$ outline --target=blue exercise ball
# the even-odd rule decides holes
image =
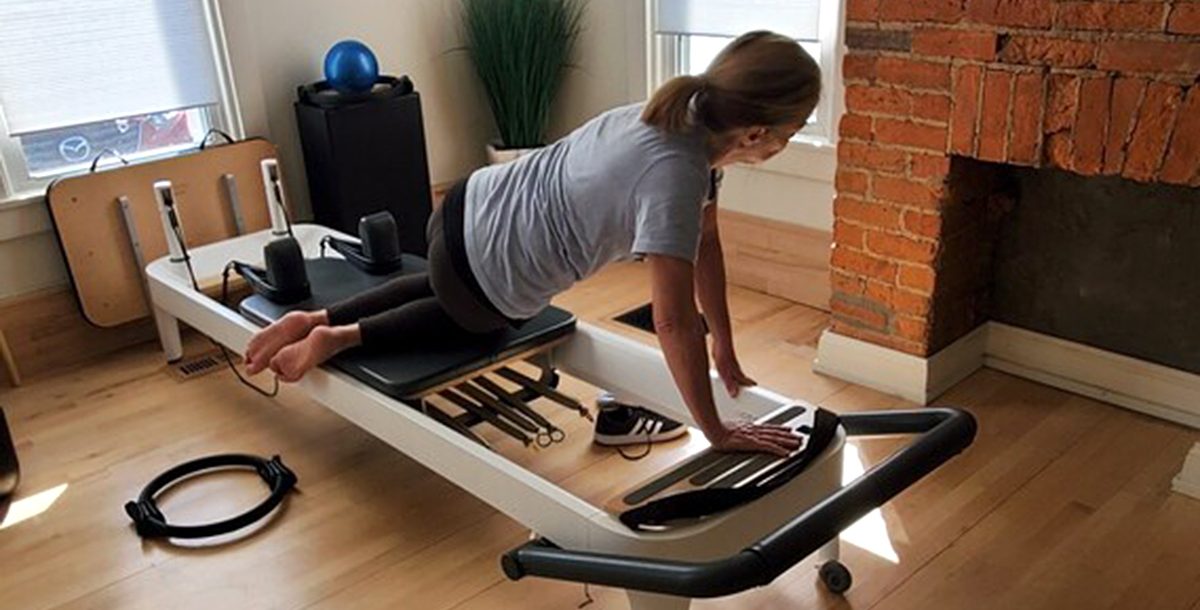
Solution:
[[[359,93],[369,91],[377,81],[379,70],[376,57],[366,45],[356,40],[343,40],[332,46],[327,53],[324,60],[324,75],[329,84],[338,91]]]

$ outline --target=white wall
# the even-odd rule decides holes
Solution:
[[[0,209],[0,300],[46,288],[65,284],[68,280],[57,241],[52,232],[50,218],[43,204],[31,204]]]
[[[832,146],[817,146],[794,142],[775,158],[760,166],[740,166],[727,169],[721,196],[721,204],[723,208],[825,231],[832,231],[834,190],[833,179],[837,158]]]
[[[575,67],[569,68],[564,79],[563,88],[556,102],[556,112],[551,125],[549,137],[552,141],[606,109],[646,99],[646,27],[644,0],[591,0],[587,5],[584,28],[576,52]]]

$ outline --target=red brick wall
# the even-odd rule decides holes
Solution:
[[[1200,186],[1200,1],[1086,2],[1044,0],[848,0],[844,74],[846,111],[839,128],[831,302],[834,331],[918,355],[931,355],[986,319],[990,213],[1011,204],[1004,194],[982,187],[994,177],[963,173],[952,156],[1034,167],[1053,167],[1088,175],[1120,175],[1133,180]]]

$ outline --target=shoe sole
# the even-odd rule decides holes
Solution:
[[[644,444],[648,441],[653,444],[675,439],[687,434],[687,426],[681,426],[671,431],[649,435],[619,435],[619,436],[594,433],[594,443],[605,446],[623,446]]]

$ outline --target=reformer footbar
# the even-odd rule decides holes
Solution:
[[[851,436],[919,434],[918,440],[895,453],[845,487],[736,554],[702,562],[657,559],[562,549],[546,539],[536,539],[504,554],[501,569],[514,581],[529,575],[624,588],[690,598],[705,598],[725,596],[768,584],[870,511],[886,502],[971,444],[977,428],[972,415],[956,409],[931,408],[922,410],[866,412],[843,415],[840,420]]]
[[[690,423],[662,354],[646,344],[573,319],[564,311],[560,316],[518,346],[494,340],[480,344],[423,346],[416,354],[377,354],[313,369],[294,387],[535,532],[541,542],[516,550],[504,560],[509,576],[534,575],[626,587],[632,610],[677,610],[688,607],[687,596],[725,595],[763,584],[815,550],[823,584],[836,593],[849,587],[849,574],[838,561],[837,531],[931,471],[970,443],[975,427],[969,415],[952,409],[843,416],[823,450],[817,450],[818,408],[759,387],[746,388],[735,399],[726,395],[715,375],[712,379],[714,400],[723,417],[763,419],[792,410],[786,422],[809,437],[804,449],[813,449],[803,469],[790,469],[791,462],[752,456],[704,458],[638,505],[617,509],[583,498],[537,471],[537,460],[523,458],[520,465],[505,454],[522,450],[506,438],[491,451],[466,426],[479,418],[443,414],[423,396],[468,382],[490,393],[493,389],[477,378],[515,382],[520,389],[506,392],[524,402],[543,396],[578,413],[582,404],[554,387],[560,374],[612,392],[618,398]],[[158,328],[168,359],[181,356],[177,319],[236,351],[241,351],[263,320],[243,304],[244,316],[191,289],[180,265],[164,258],[150,264],[147,270]],[[698,475],[713,492],[780,483],[774,489],[746,503],[696,519],[671,519],[666,531],[644,532],[623,523],[619,514],[692,489]],[[842,451],[847,434],[923,432],[918,441],[846,488],[841,485]],[[253,260],[270,234],[262,231],[193,250],[192,261],[201,278],[217,277],[228,259]],[[316,257],[320,240],[332,230],[298,223],[293,230],[307,257]],[[494,370],[518,360],[530,360],[541,369],[541,378],[524,384]],[[334,268],[310,269],[315,298],[328,298],[315,278],[326,272],[346,274]],[[638,467],[619,461],[604,469],[612,477],[613,469]],[[480,351],[486,355],[455,363],[450,360]],[[541,383],[563,396],[531,391]],[[499,394],[492,394],[518,413],[523,412]],[[308,261],[333,267],[338,260]],[[644,484],[612,500],[620,502]]]

